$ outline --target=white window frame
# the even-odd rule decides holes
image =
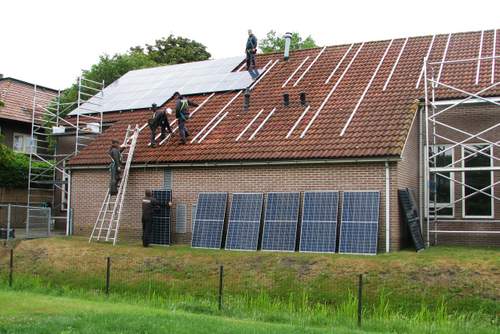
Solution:
[[[465,219],[491,218],[494,218],[495,213],[494,200],[494,187],[490,187],[492,196],[490,196],[491,204],[491,215],[465,215],[465,202],[467,199],[463,198],[466,196],[465,191],[465,170],[462,173],[462,199],[461,203],[462,207],[462,217]],[[464,146],[468,146],[483,145],[490,147],[490,155],[494,155],[493,149],[493,145],[489,143],[467,143],[461,146],[461,153],[462,158],[465,157],[464,152]],[[490,182],[494,184],[494,173],[492,169],[490,172]],[[493,160],[490,156],[490,167],[494,167]],[[463,159],[461,163],[462,168],[465,168],[465,159]]]
[[[451,208],[452,213],[449,215],[440,214],[442,211],[437,211],[436,218],[455,218],[455,176],[455,172],[450,172],[450,203],[435,203],[437,209],[444,208]],[[442,146],[447,147],[451,147],[451,144],[437,144],[433,145],[425,146],[426,154],[428,154],[428,146],[435,147]],[[455,148],[452,148],[446,151],[451,151],[451,155],[452,167],[455,162]],[[430,211],[434,208],[434,201],[431,201],[429,197],[429,210],[425,211],[429,213],[429,215],[434,216],[434,213],[431,215]],[[432,177],[432,174],[438,172],[430,172],[430,176]],[[430,198],[430,193],[428,195]]]
[[[31,141],[31,136],[24,133],[13,132],[13,138],[12,147],[15,152],[29,154],[32,148]],[[16,136],[21,136],[22,138],[22,150],[16,149],[15,144],[16,140]]]

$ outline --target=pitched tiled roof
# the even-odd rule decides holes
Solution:
[[[0,119],[6,119],[23,122],[31,123],[32,119],[33,100],[34,92],[34,86],[33,84],[12,78],[2,78],[0,81],[0,98],[4,103],[4,107],[0,107]],[[38,86],[38,96],[48,102],[54,96],[56,91],[45,87]]]
[[[141,164],[188,162],[352,158],[400,156],[418,105],[418,100],[422,98],[424,82],[421,78],[424,57],[428,55],[431,61],[449,60],[478,57],[480,48],[481,32],[468,32],[340,45],[292,52],[289,61],[282,60],[282,54],[257,55],[257,67],[267,66],[268,71],[252,89],[249,111],[243,111],[243,94],[236,92],[217,93],[210,97],[187,123],[191,133],[191,140],[185,145],[180,145],[177,133],[162,146],[153,149],[147,146],[150,134],[148,127],[141,133],[133,162]],[[108,163],[106,152],[112,138],[122,138],[127,124],[145,124],[150,112],[144,110],[109,114],[106,118],[117,122],[70,162],[74,165],[91,165]],[[478,91],[492,82],[492,59],[485,59],[478,65],[478,61],[465,65],[448,64],[433,69],[439,78],[465,90]],[[493,51],[493,31],[484,31],[481,56],[491,56]],[[454,98],[462,94],[449,90],[437,90],[437,98]],[[306,109],[299,104],[299,92],[306,92],[309,105]],[[282,93],[290,94],[290,107],[283,106]],[[190,97],[198,103],[205,101],[210,95]],[[500,77],[500,60],[495,65],[495,81]],[[498,87],[489,94],[500,95]],[[173,108],[173,100],[166,103]],[[496,34],[500,46],[500,34]]]

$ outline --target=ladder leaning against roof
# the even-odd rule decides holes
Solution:
[[[141,128],[137,124],[134,128],[129,125],[122,145],[125,149],[124,155],[127,157],[125,165],[116,196],[111,194],[108,189],[92,231],[89,242],[93,240],[99,241],[104,239],[106,241],[113,241],[113,245],[115,245],[118,238],[118,233],[120,225],[120,220],[127,187],[129,173],[136,145]]]

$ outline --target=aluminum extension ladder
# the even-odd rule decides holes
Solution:
[[[136,145],[141,128],[139,128],[137,124],[134,128],[129,125],[122,145],[125,149],[123,155],[127,156],[125,167],[118,188],[118,193],[116,195],[111,195],[109,189],[101,206],[100,211],[93,228],[91,235],[89,239],[89,244],[92,240],[101,241],[113,241],[113,245],[115,245],[118,238],[118,234],[120,225],[120,220],[128,181],[129,173]]]

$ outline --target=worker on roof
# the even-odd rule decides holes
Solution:
[[[110,195],[116,195],[118,192],[118,184],[121,178],[121,168],[123,163],[122,158],[122,152],[124,147],[120,146],[118,140],[112,140],[112,143],[108,153],[112,161],[110,165]]]
[[[185,124],[189,116],[188,108],[191,106],[197,107],[197,104],[189,100],[178,92],[174,92],[174,97],[176,100],[176,117],[178,121],[179,132],[181,139],[181,143],[184,144],[186,143],[186,139],[189,135],[188,129]]]
[[[248,32],[248,38],[246,44],[246,62],[247,70],[250,71],[255,71],[256,69],[255,59],[255,55],[257,51],[257,39],[253,33],[251,29],[249,29]]]
[[[151,117],[148,121],[148,124],[151,130],[151,147],[156,147],[156,131],[159,126],[161,126],[161,133],[160,140],[163,140],[166,136],[166,129],[171,135],[172,131],[170,126],[167,114],[172,113],[170,108],[163,110],[158,110],[157,104],[153,103],[151,109],[153,112]]]

